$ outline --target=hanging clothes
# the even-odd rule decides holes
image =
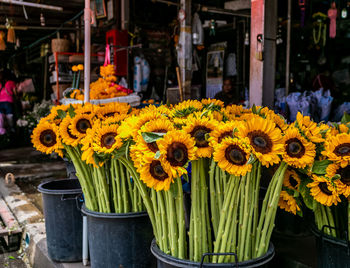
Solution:
[[[329,37],[331,38],[335,38],[336,36],[336,26],[337,10],[335,2],[332,2],[331,7],[328,11],[328,16],[330,20],[329,33]]]

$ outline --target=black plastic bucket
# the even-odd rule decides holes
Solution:
[[[118,214],[114,213],[102,213],[90,211],[83,205],[82,212],[87,216],[88,222],[88,226],[90,261],[92,268],[117,268],[121,267],[126,268],[150,268],[155,267],[155,260],[150,251],[149,246],[153,237],[153,231],[147,212]]]
[[[153,240],[151,246],[151,251],[153,255],[157,258],[157,268],[217,268],[240,267],[248,268],[259,267],[267,267],[268,263],[272,260],[275,254],[274,246],[270,242],[269,248],[266,254],[258,258],[246,261],[233,263],[221,263],[219,264],[205,263],[204,255],[201,263],[187,260],[178,259],[166,254],[162,251],[158,247],[155,240]],[[231,253],[232,254],[220,254],[223,255],[236,255]],[[210,255],[215,255],[213,254],[207,254]]]
[[[327,228],[335,229],[328,226],[323,226],[323,231],[317,230],[315,226],[312,226],[312,232],[316,235],[317,255],[317,268],[350,268],[350,242],[345,240],[338,239],[328,235],[324,234],[324,229]],[[344,236],[347,237],[346,231]]]
[[[80,199],[82,192],[78,179],[61,179],[40,184],[38,190],[42,193],[45,221],[47,244],[48,254],[51,259],[58,262],[74,262],[82,260],[82,216],[80,210],[81,203]]]

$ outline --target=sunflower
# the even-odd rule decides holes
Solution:
[[[251,171],[252,165],[247,163],[249,159],[251,152],[251,147],[247,144],[249,144],[249,140],[247,138],[241,139],[227,137],[223,139],[221,143],[216,146],[213,155],[214,161],[216,161],[221,169],[227,171],[227,172],[236,176],[240,176],[240,175],[244,176],[247,172]]]
[[[278,204],[279,207],[287,212],[294,213],[292,214],[296,215],[296,212],[301,210],[296,201],[296,199],[285,191],[281,191],[280,198]]]
[[[87,129],[91,128],[92,126],[92,116],[88,114],[84,113],[86,114],[76,114],[74,118],[72,118],[72,121],[69,127],[71,134],[75,136],[80,139],[81,138],[85,137]]]
[[[233,137],[234,131],[241,123],[238,121],[230,121],[226,123],[224,123],[222,122],[218,124],[216,128],[210,133],[209,143],[214,149],[217,144],[221,143],[222,140],[227,137]]]
[[[62,118],[60,118],[59,113],[64,112],[66,112],[69,108],[71,106],[67,105],[57,105],[52,107],[49,115],[43,119],[49,122],[55,123],[58,127],[62,121]]]
[[[290,127],[285,133],[283,144],[284,148],[283,157],[284,161],[289,165],[298,168],[304,168],[307,166],[311,166],[313,163],[316,155],[315,146],[312,142],[308,142],[305,138],[301,136],[298,129],[294,127]]]
[[[336,124],[334,125],[330,127],[329,126],[329,131],[327,131],[326,136],[328,138],[333,137],[331,136],[336,136],[337,134],[344,133],[348,133],[349,131],[349,126],[346,124],[340,124],[338,125]]]
[[[165,120],[168,118],[164,116],[156,111],[151,111],[153,112],[146,112],[148,113],[142,112],[136,117],[132,117],[132,118],[129,123],[129,129],[125,130],[128,132],[130,132],[133,138],[136,138],[139,133],[139,131],[142,127],[144,125],[148,122],[155,119],[161,119]]]
[[[271,165],[279,163],[280,161],[279,155],[282,154],[283,149],[282,142],[281,132],[272,121],[261,117],[256,115],[257,116],[250,116],[250,120],[247,121],[239,127],[238,136],[242,138],[247,137],[252,148],[253,153],[259,160],[264,166],[268,167]]]
[[[82,160],[86,162],[87,164],[91,164],[95,166],[96,166],[96,163],[94,159],[94,151],[92,145],[95,134],[97,130],[100,126],[100,121],[98,120],[96,120],[93,125],[92,128],[89,128],[87,129],[85,137],[81,139],[80,143],[82,144],[81,151],[82,149],[82,157],[81,155]]]
[[[194,138],[196,143],[195,146],[197,147],[196,154],[197,157],[211,157],[211,156],[213,149],[209,144],[209,143],[206,138],[206,135],[211,133],[216,127],[217,125],[217,121],[215,120],[211,120],[210,118],[206,117],[199,118],[193,117],[192,116],[187,119],[187,122],[183,129],[185,131],[189,134]]]
[[[171,177],[171,172],[167,172],[162,164],[162,159],[156,159],[146,158],[143,164],[142,165],[138,170],[140,174],[140,178],[149,188],[153,188],[157,191],[162,191],[160,190],[168,191],[173,180],[172,175]]]
[[[312,182],[306,185],[310,188],[310,192],[314,199],[323,205],[329,206],[336,205],[341,201],[339,197],[339,194],[337,190],[337,185],[333,183],[328,179],[324,177],[313,175],[312,178],[313,182]]]
[[[147,143],[142,137],[142,133],[149,132],[162,133],[166,133],[174,129],[174,127],[171,121],[165,119],[159,118],[155,119],[148,122],[143,126],[141,128],[139,132],[140,135],[137,136],[136,141],[138,145],[139,150],[150,153],[150,156],[154,155],[158,150],[158,146],[156,142]]]
[[[288,188],[294,190],[298,190],[298,189],[300,185],[301,180],[299,176],[295,171],[291,169],[287,169],[287,170],[284,177],[283,185]]]
[[[72,120],[68,115],[67,117],[63,119],[59,127],[59,131],[60,135],[62,138],[62,142],[67,145],[69,145],[75,147],[79,144],[80,139],[76,136],[72,134],[69,128],[70,124],[71,124]]]
[[[162,164],[165,166],[166,170],[170,170],[174,178],[181,176],[183,174],[188,173],[184,166],[189,160],[195,160],[195,142],[191,136],[184,131],[180,130],[174,130],[168,132],[163,138],[158,140],[157,143],[161,155],[164,156]]]
[[[323,128],[318,127],[316,123],[311,120],[309,116],[304,116],[299,112],[298,112],[296,117],[295,126],[300,129],[302,133],[304,133],[307,138],[311,141],[315,143],[319,143],[324,142],[324,138],[322,136],[322,132]]]
[[[340,165],[336,164],[329,164],[326,170],[326,176],[330,179],[332,179],[336,174],[340,175],[340,179],[336,181],[338,182],[337,186],[338,185],[339,194],[343,194],[347,198],[350,194],[350,167],[348,164],[346,167],[342,168]]]
[[[33,145],[37,150],[47,154],[49,154],[55,151],[59,152],[62,147],[59,135],[58,127],[54,124],[47,122],[43,121],[43,122],[38,124],[36,128],[33,131],[33,133],[31,137]]]
[[[122,141],[118,135],[117,133],[118,125],[114,124],[110,125],[101,125],[95,132],[92,144],[93,150],[98,153],[110,154],[111,153],[115,150],[119,149],[122,145]]]
[[[331,137],[328,138],[325,143],[325,150],[321,153],[326,156],[327,156],[330,160],[340,164],[342,166],[340,167],[345,167],[349,164],[350,158],[350,134],[344,133],[342,133],[335,136]]]
[[[75,113],[78,114],[85,114],[93,116],[100,107],[99,105],[95,105],[91,103],[84,103],[83,105],[79,105],[75,110]]]

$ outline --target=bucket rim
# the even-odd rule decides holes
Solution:
[[[323,239],[323,240],[328,242],[334,245],[336,245],[341,246],[345,248],[349,248],[350,246],[347,242],[346,240],[337,238],[321,232],[321,230],[320,232],[316,226],[317,225],[312,224],[310,230],[311,228],[311,232],[318,238]]]
[[[108,218],[112,219],[123,218],[130,218],[145,217],[147,216],[148,218],[148,214],[146,211],[140,212],[119,213],[105,213],[93,211],[86,208],[85,203],[84,203],[81,208],[82,213],[86,214],[85,215],[97,218]]]
[[[176,258],[169,255],[160,250],[154,237],[151,244],[151,251],[154,256],[159,260],[167,264],[172,265],[176,267],[182,268],[189,267],[200,267],[200,262],[195,262],[193,261]],[[272,242],[270,242],[268,250],[265,254],[260,257],[245,261],[242,262],[238,262],[238,267],[258,267],[263,265],[271,261],[275,255],[275,250]],[[219,266],[222,267],[233,267],[233,263],[207,263],[203,263],[203,267],[210,267],[214,268]]]
[[[81,188],[71,189],[61,190],[63,189],[57,190],[48,189],[44,188],[45,185],[56,182],[79,181],[78,179],[55,179],[57,180],[52,180],[44,182],[39,185],[37,189],[40,193],[53,195],[57,195],[76,194],[80,194],[82,193],[82,189]]]

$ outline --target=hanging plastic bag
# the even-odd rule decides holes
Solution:
[[[142,92],[146,92],[148,87],[149,80],[150,74],[150,66],[147,60],[143,58],[141,60],[141,71],[142,75],[141,84],[141,90]]]
[[[133,90],[136,92],[141,92],[142,90],[141,84],[142,80],[142,71],[141,62],[141,58],[137,56],[135,56],[134,59],[134,73]]]
[[[330,94],[330,90],[325,90],[322,88],[320,88],[320,89],[314,92],[313,95],[317,100],[317,110],[318,116],[319,121],[328,121],[330,116],[333,99]]]
[[[226,76],[233,76],[237,75],[236,64],[236,57],[235,53],[229,53],[229,54],[226,61]]]
[[[193,17],[192,26],[192,41],[194,45],[203,45],[204,41],[204,32],[201,20],[200,19],[198,13],[194,13]]]

